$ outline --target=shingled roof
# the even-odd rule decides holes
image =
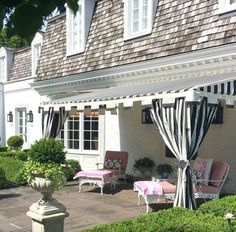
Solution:
[[[10,70],[8,78],[9,81],[13,80],[17,80],[29,77],[31,76],[31,47],[24,47],[26,48],[19,49],[14,52],[14,55]]]
[[[235,33],[236,27],[236,16],[224,18],[220,18],[218,12],[218,1],[214,0],[160,0],[158,6],[152,32],[150,35],[134,40],[128,41],[124,41],[123,36],[123,15],[124,7],[123,0],[99,0],[95,9],[86,46],[85,52],[71,57],[66,57],[66,34],[65,15],[61,15],[48,23],[48,28],[45,35],[40,62],[37,71],[37,81],[42,80],[70,75],[132,63],[191,51],[225,44],[229,43],[236,42],[236,37]]]

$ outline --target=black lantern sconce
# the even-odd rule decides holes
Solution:
[[[27,122],[31,122],[32,124],[33,120],[33,114],[31,110],[27,113]]]
[[[149,107],[147,107],[143,109],[142,112],[142,123],[145,124],[152,124],[153,123],[150,113],[150,109],[152,108]]]
[[[7,115],[7,122],[13,122],[13,115],[11,110]]]

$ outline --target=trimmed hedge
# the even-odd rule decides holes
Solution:
[[[9,137],[7,141],[7,145],[9,146],[10,150],[17,150],[21,149],[24,143],[24,141],[22,137],[17,135]]]
[[[2,189],[7,185],[7,181],[5,175],[5,174],[2,168],[0,168],[0,189]]]
[[[231,195],[233,196],[227,196],[220,199],[210,201],[203,204],[199,207],[198,211],[204,213],[213,214],[211,215],[223,217],[226,215],[224,214],[230,213],[234,215],[236,218],[236,195]],[[231,224],[234,229],[233,231],[236,231],[236,219],[231,221]]]
[[[26,152],[22,151],[7,151],[3,152],[0,152],[0,157],[9,157],[14,158],[25,161],[28,159],[28,156]]]
[[[134,219],[117,222],[111,224],[95,226],[94,228],[83,231],[96,232],[132,232],[187,232],[226,232],[231,230],[226,220],[220,217],[213,216],[209,214],[204,214],[200,212],[182,208],[171,208],[173,209],[162,210],[158,212],[149,214],[135,218]]]
[[[0,152],[6,152],[8,149],[8,147],[0,147]]]
[[[5,157],[7,158],[0,157],[0,169],[2,169],[4,171],[6,179],[9,185],[10,184],[17,185],[24,184],[23,178],[22,178],[20,170],[22,169],[24,162],[20,160],[16,159],[9,158]]]

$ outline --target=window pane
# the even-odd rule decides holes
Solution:
[[[90,142],[88,141],[84,141],[84,149],[87,150],[91,150],[90,147]]]
[[[78,120],[74,122],[74,128],[75,130],[79,130],[79,121]]]
[[[92,141],[92,150],[98,150],[98,141]]]
[[[79,131],[74,131],[74,139],[79,139]]]
[[[98,138],[98,132],[92,132],[92,138],[93,140],[97,140]]]
[[[89,140],[90,138],[90,132],[84,132],[84,138],[85,140]]]
[[[74,141],[74,149],[79,149],[79,141]]]
[[[98,122],[93,122],[92,125],[92,130],[98,130]]]
[[[90,122],[89,121],[85,121],[84,124],[84,130],[90,130]]]

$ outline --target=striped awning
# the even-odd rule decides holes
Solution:
[[[101,89],[97,89],[88,93],[85,93],[74,96],[64,98],[41,103],[41,106],[45,108],[54,107],[54,109],[65,107],[69,111],[71,107],[75,107],[78,110],[83,110],[86,108],[97,109],[105,107],[107,109],[112,109],[121,104],[125,107],[131,107],[135,101],[141,101],[141,105],[151,105],[152,100],[158,98],[162,98],[164,103],[169,104],[173,103],[177,97],[185,97],[187,101],[191,102],[194,101],[199,101],[204,96],[208,97],[208,103],[217,104],[219,99],[224,99],[228,105],[233,105],[236,98],[236,75],[232,75],[232,73],[227,73],[219,74],[209,73],[202,75],[191,75],[190,77],[186,76],[182,78],[174,79],[166,79],[145,83],[133,84],[131,83],[126,85]]]

